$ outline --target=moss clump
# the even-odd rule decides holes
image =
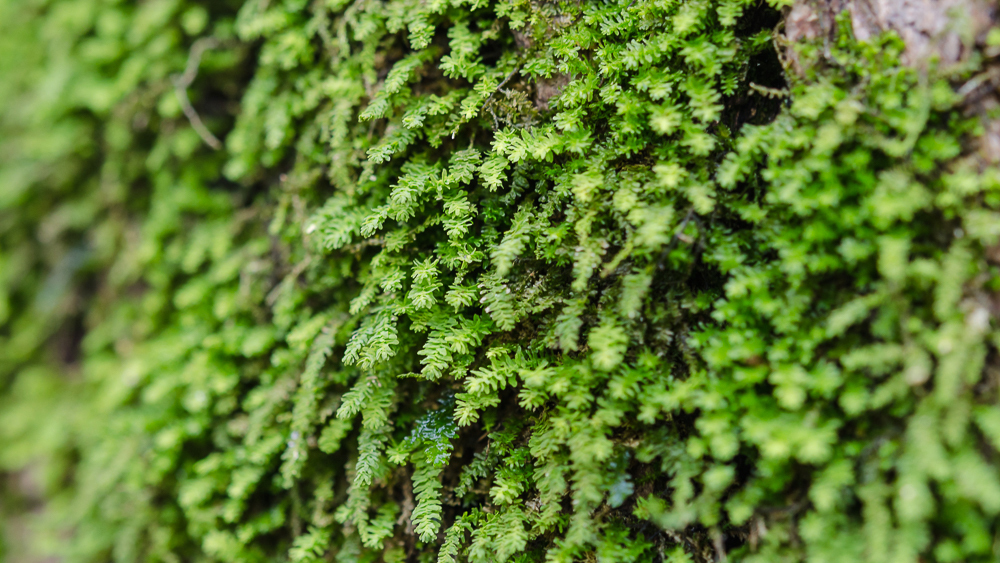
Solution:
[[[796,54],[808,76],[784,76],[772,45],[777,9],[743,0],[618,2],[254,0],[218,3],[3,0],[0,63],[4,155],[0,169],[0,464],[9,477],[0,508],[12,529],[27,521],[72,538],[59,544],[70,561],[608,561],[956,561],[994,561],[1000,532],[1000,415],[996,361],[1000,175],[965,153],[981,126],[963,113],[953,85],[974,75],[982,61],[930,73],[901,66],[897,39],[860,43],[846,35]],[[29,549],[21,542],[6,546],[12,558]],[[31,478],[36,492],[13,484]]]

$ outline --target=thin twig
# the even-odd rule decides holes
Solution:
[[[490,102],[494,95],[504,87],[514,76],[520,69],[521,64],[518,64],[507,76],[487,97],[483,102],[483,107],[489,111],[493,119],[494,125],[494,130],[499,130],[499,123],[497,117],[490,104]],[[457,131],[457,126],[456,129],[452,134],[452,139],[454,136]]]
[[[275,285],[265,298],[267,305],[272,306],[276,303],[281,294],[286,287],[286,284],[290,284],[301,275],[312,262],[312,257],[303,260],[297,264],[289,274],[282,279],[282,281]]]
[[[682,240],[681,237],[687,225],[695,215],[693,207],[688,209],[688,211],[685,217],[675,231],[675,234],[670,242],[662,251],[657,261],[657,267],[660,268],[663,262],[671,251],[677,246],[678,242]]]
[[[499,91],[517,74],[520,69],[521,65],[519,63],[496,88],[490,94],[483,102],[484,105],[491,100],[492,97]]]
[[[497,86],[496,91],[498,91],[506,85],[520,69],[520,65],[517,65],[507,76],[501,83]]]
[[[712,535],[713,545],[716,557],[716,561],[721,563],[727,561],[727,555],[724,543],[724,537],[721,531],[716,528],[713,531]]]
[[[973,97],[972,94],[978,91],[986,91],[996,86],[998,79],[1000,79],[1000,67],[994,66],[988,70],[977,75],[964,84],[957,92],[957,95],[962,98],[965,103],[974,103],[983,97],[982,93],[978,97]]]
[[[173,77],[176,95],[184,113],[194,129],[206,144],[217,151],[222,148],[222,143],[204,124],[188,98],[187,91],[197,76],[201,59],[205,51],[216,47],[220,44],[217,39],[209,37],[196,40],[190,49],[189,58],[184,73]]]

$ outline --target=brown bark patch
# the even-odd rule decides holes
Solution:
[[[793,43],[803,40],[830,39],[836,31],[836,17],[845,10],[849,12],[852,30],[857,39],[864,41],[887,31],[895,31],[905,43],[903,61],[912,66],[924,66],[936,59],[940,65],[954,64],[968,56],[976,44],[983,41],[988,30],[994,25],[998,8],[989,0],[798,0],[786,14],[785,35]]]
[[[790,45],[785,54],[789,72],[804,74],[803,62],[797,56],[795,43],[821,40],[828,45],[837,31],[837,19],[845,10],[849,13],[851,29],[857,39],[866,41],[886,32],[895,32],[902,40],[905,46],[902,56],[903,63],[916,68],[926,69],[933,65],[943,69],[965,61],[977,50],[985,47],[987,33],[997,24],[999,8],[992,0],[798,0],[785,14],[785,36]],[[1000,164],[1000,121],[990,116],[1000,104],[1000,62],[986,50],[987,57],[981,72],[964,84],[956,84],[956,91],[963,97],[962,106],[967,115],[978,115],[983,120],[984,134],[973,142],[969,152],[977,159],[980,167]]]
[[[562,92],[565,87],[570,81],[569,75],[565,74],[557,74],[550,78],[539,79],[535,85],[535,105],[538,110],[544,111],[549,109],[549,100]]]

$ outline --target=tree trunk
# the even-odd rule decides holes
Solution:
[[[864,42],[886,32],[894,32],[903,40],[905,47],[902,57],[904,64],[926,69],[935,66],[942,71],[957,70],[980,64],[965,81],[954,84],[967,114],[980,114],[984,125],[984,133],[974,148],[983,166],[997,164],[1000,160],[1000,119],[990,118],[989,113],[1000,105],[998,90],[1000,83],[1000,46],[987,44],[988,31],[997,23],[1000,13],[997,4],[988,0],[798,0],[786,11],[785,32],[789,47],[786,54],[793,72],[803,72],[793,46],[799,42],[817,40],[832,41],[836,32],[837,17],[847,11],[853,36]],[[987,59],[977,62],[978,52],[986,53]]]

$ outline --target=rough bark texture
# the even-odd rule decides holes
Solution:
[[[985,47],[987,34],[998,20],[998,5],[990,0],[799,0],[786,12],[785,35],[790,45],[809,40],[831,40],[836,32],[836,17],[844,11],[848,11],[854,36],[861,40],[868,40],[884,32],[895,32],[905,43],[903,59],[908,65],[925,68],[933,64],[945,69],[967,61],[977,47]],[[967,112],[980,115],[984,124],[984,133],[973,150],[979,154],[982,166],[1000,163],[1000,120],[989,117],[1000,104],[1000,61],[996,60],[1000,53],[983,50],[991,56],[973,78],[956,86]],[[793,70],[799,72],[804,70],[794,52],[789,48],[788,60]]]
[[[789,11],[786,21],[786,34],[791,42],[831,36],[834,31],[836,16],[845,10],[849,11],[854,35],[860,40],[867,40],[886,31],[895,31],[906,44],[904,59],[911,64],[923,65],[937,58],[943,64],[955,63],[968,56],[974,43],[982,43],[996,16],[997,10],[995,4],[984,0],[799,0]]]

